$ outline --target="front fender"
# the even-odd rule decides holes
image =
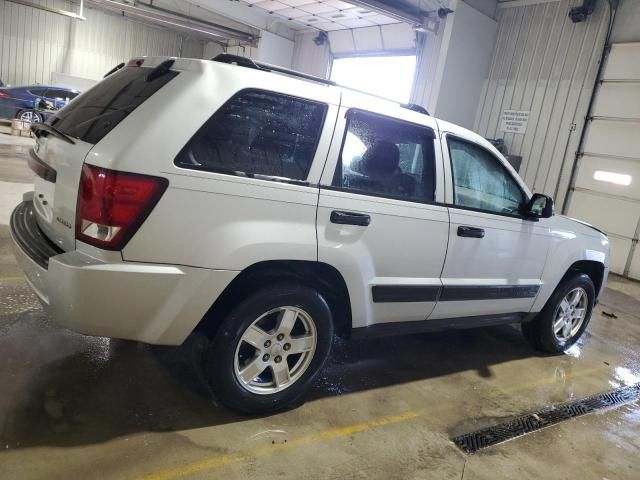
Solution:
[[[538,312],[542,309],[557,286],[569,269],[577,262],[584,261],[595,262],[602,265],[604,270],[603,277],[599,290],[595,293],[599,295],[603,288],[608,274],[609,266],[609,242],[607,236],[590,227],[564,217],[555,217],[550,227],[551,243],[547,260],[542,274],[542,284],[532,308],[531,312]]]

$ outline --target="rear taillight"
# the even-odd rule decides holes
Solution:
[[[4,98],[9,97],[9,94],[5,92],[0,91],[0,98]]]
[[[82,168],[76,218],[76,239],[100,248],[110,250],[121,250],[143,222],[161,197],[168,185],[168,179],[158,177],[115,171],[85,164]]]

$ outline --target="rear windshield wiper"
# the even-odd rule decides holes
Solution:
[[[146,77],[145,82],[151,82],[158,78],[167,72],[168,72],[175,62],[175,59],[169,59],[162,62],[155,67]]]
[[[54,127],[48,124],[36,122],[31,125],[31,130],[35,133],[37,137],[39,137],[38,132],[43,131],[54,135],[67,142],[71,144],[75,144],[75,141],[73,139]]]

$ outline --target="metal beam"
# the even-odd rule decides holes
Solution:
[[[83,21],[87,19],[82,15],[83,13],[82,6],[83,8],[83,0],[81,2],[80,14],[78,14],[64,10],[45,6],[41,5],[25,0],[7,0],[7,1],[18,4],[41,10],[60,15],[69,17],[75,19]]]

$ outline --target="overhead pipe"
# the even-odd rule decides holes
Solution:
[[[248,43],[253,43],[255,39],[253,35],[224,27],[214,27],[201,21],[186,21],[176,17],[152,12],[146,9],[124,4],[113,0],[87,0],[89,4],[93,5],[99,8],[108,10],[160,24],[214,38],[227,40],[232,39]]]
[[[55,8],[37,4],[31,2],[27,0],[6,0],[13,3],[22,5],[60,15],[83,21],[87,19],[83,15],[83,0],[81,0],[80,7],[80,12],[79,14],[60,9]]]
[[[200,19],[196,17],[178,12],[162,7],[153,4],[153,0],[150,0],[150,3],[146,3],[142,1],[136,1],[136,5],[141,5],[149,9],[156,10],[160,12],[168,14],[187,20],[192,21],[221,30],[226,31],[242,36],[250,35],[244,31],[225,26],[226,25],[219,24],[205,20]]]

